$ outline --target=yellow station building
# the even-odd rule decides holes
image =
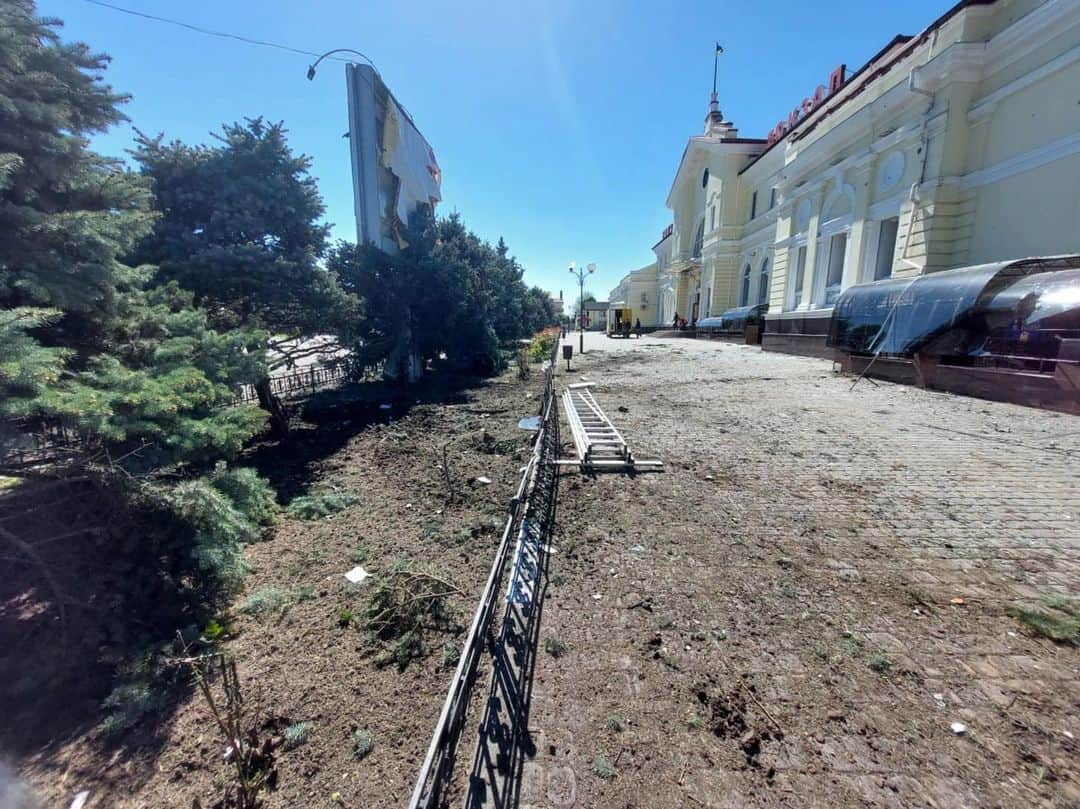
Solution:
[[[966,0],[952,7],[919,34],[894,36],[867,64],[851,72],[841,65],[801,99],[779,103],[781,121],[765,138],[742,138],[712,98],[703,134],[689,139],[666,201],[674,220],[653,248],[657,263],[629,275],[619,287],[628,306],[647,299],[642,325],[669,324],[677,313],[691,322],[742,305],[768,303],[763,348],[808,354],[823,354],[831,309],[841,291],[854,284],[1019,257],[1080,252],[1080,3],[1076,0]]]

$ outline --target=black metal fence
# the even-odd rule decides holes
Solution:
[[[545,375],[545,389],[540,408],[540,427],[535,437],[533,453],[523,473],[516,494],[511,501],[503,533],[441,712],[409,805],[410,809],[435,809],[443,804],[451,779],[457,748],[466,720],[471,694],[493,617],[498,607],[504,572],[513,551],[514,564],[508,605],[521,597],[521,581],[531,573],[530,587],[536,586],[537,567],[531,557],[542,544],[535,530],[539,524],[534,518],[537,511],[554,506],[555,464],[560,448],[555,373],[560,342],[556,339]],[[499,661],[497,653],[492,661],[497,668]]]
[[[294,398],[312,393],[320,389],[335,386],[347,381],[368,381],[380,378],[383,372],[383,362],[370,366],[361,366],[351,360],[342,360],[336,362],[310,366],[285,374],[271,375],[270,380],[270,392],[279,398],[285,399]],[[235,402],[240,404],[256,401],[258,397],[253,385],[244,385],[239,389]]]
[[[5,418],[0,421],[0,469],[9,472],[25,471],[35,467],[65,460],[73,456],[83,446],[80,437],[74,429],[39,419]]]

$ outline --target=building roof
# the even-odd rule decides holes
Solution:
[[[673,236],[674,229],[674,225],[673,223],[666,226],[663,231],[660,240],[653,245],[651,249],[655,250],[660,245],[666,240]]]
[[[782,137],[778,138],[740,170],[740,174],[745,172],[780,143],[799,140],[814,130],[821,121],[833,114],[851,100],[863,92],[871,82],[887,72],[927,39],[936,30],[965,8],[975,6],[992,5],[998,0],[961,0],[916,36],[899,34],[895,36],[851,76],[847,77],[842,86],[832,95],[839,96],[834,102],[827,101],[800,120]],[[860,83],[854,86],[857,79]]]
[[[666,202],[667,207],[672,208],[675,189],[686,172],[693,156],[698,153],[711,152],[742,154],[755,156],[757,147],[765,147],[768,142],[764,139],[734,138],[723,139],[705,135],[689,137],[667,197]]]

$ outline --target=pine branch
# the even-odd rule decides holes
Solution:
[[[62,630],[66,635],[67,623],[67,616],[65,604],[68,600],[57,580],[53,575],[47,563],[34,547],[6,528],[0,526],[0,537],[8,542],[27,558],[33,562],[47,583],[53,594],[55,604],[59,614]]]

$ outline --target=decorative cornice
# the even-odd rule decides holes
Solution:
[[[666,207],[674,208],[673,199],[677,190],[688,171],[704,166],[706,158],[715,156],[724,157],[739,157],[756,156],[764,150],[766,145],[765,141],[753,139],[734,139],[724,140],[703,136],[694,136],[689,139],[685,148],[666,200]]]
[[[874,203],[869,206],[867,214],[867,220],[878,220],[888,218],[899,213],[907,198],[909,192],[905,189],[899,193],[887,198]]]
[[[915,106],[921,101],[925,103],[925,98],[909,90],[905,84],[897,84],[877,99],[864,106],[804,147],[800,148],[785,168],[785,172],[798,165],[798,178],[818,172],[823,164],[848,148],[871,132],[874,119],[879,117],[879,109],[891,118],[901,114]],[[857,153],[844,159],[839,165],[846,167],[859,158]],[[797,177],[790,177],[786,183],[778,184],[780,188],[790,188],[791,181]]]
[[[1060,71],[1069,67],[1080,59],[1080,45],[1077,45],[1036,69],[1026,73],[998,89],[981,97],[972,106],[967,115],[968,123],[977,124],[989,119],[1000,101]]]
[[[911,68],[911,79],[917,90],[933,91],[948,83],[965,82],[971,83],[981,81],[986,58],[987,44],[982,42],[954,42],[928,62]]]
[[[1048,0],[1003,30],[986,44],[986,76],[993,75],[1044,46],[1047,40],[1061,35],[1067,28],[1080,24],[1080,5],[1073,0]]]
[[[1018,174],[1029,171],[1051,162],[1080,153],[1080,133],[1075,133],[1031,150],[1011,157],[996,164],[973,172],[956,179],[956,183],[962,190],[971,189],[1003,180]]]

